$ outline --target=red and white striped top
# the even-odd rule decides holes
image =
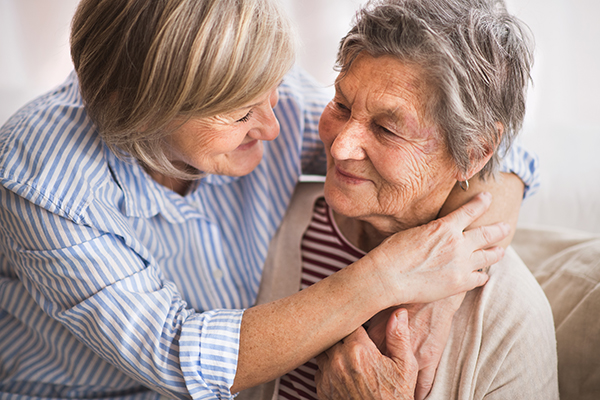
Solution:
[[[331,210],[327,205],[323,197],[316,201],[311,222],[301,241],[302,267],[301,289],[304,289],[330,275],[361,258],[365,253],[351,244],[343,237],[334,221]],[[315,374],[318,368],[316,363],[314,359],[281,377],[278,398],[288,400],[317,400],[315,380]]]

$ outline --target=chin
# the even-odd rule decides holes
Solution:
[[[357,196],[350,195],[334,184],[327,180],[326,179],[324,187],[324,196],[327,203],[335,212],[341,215],[355,218],[359,216],[359,210],[357,205],[361,203],[360,200],[355,198]]]
[[[225,175],[236,177],[244,176],[249,174],[256,169],[262,160],[263,154],[262,149],[259,151],[257,151],[252,154],[246,154],[241,157],[237,159],[233,160],[234,163]]]

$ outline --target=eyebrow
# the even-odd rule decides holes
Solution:
[[[406,118],[403,113],[397,111],[402,109],[398,105],[394,110],[387,108],[378,114],[384,115],[394,120],[394,122],[399,124],[404,122]],[[341,95],[342,98],[346,101],[348,101],[346,96],[341,88],[339,82],[336,82],[334,86],[337,94]]]
[[[347,98],[344,93],[342,89],[341,88],[339,81],[336,81],[334,85],[335,91],[336,91],[336,95],[339,94],[343,97],[343,99],[347,101]]]
[[[260,105],[261,103],[262,105],[262,101],[260,102],[258,102],[251,105],[241,107],[232,111],[233,112],[240,111],[246,109],[255,107]],[[281,80],[277,85],[276,87],[279,88],[283,82],[283,80]]]
[[[251,108],[253,108],[261,104],[263,102],[258,102],[251,105],[249,105],[237,108],[237,109],[232,110],[232,112],[235,112]]]

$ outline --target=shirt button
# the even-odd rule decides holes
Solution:
[[[213,269],[213,277],[218,280],[222,279],[224,274],[223,275],[223,271],[219,269]]]

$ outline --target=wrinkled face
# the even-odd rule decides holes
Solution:
[[[320,120],[320,136],[325,144],[328,160],[325,196],[330,206],[340,214],[369,222],[380,231],[391,233],[427,222],[436,217],[438,212],[459,176],[455,165],[436,126],[425,114],[424,100],[429,91],[417,68],[388,56],[376,58],[363,54],[356,59],[347,74],[340,76],[336,84],[336,95],[326,108]]]
[[[273,110],[278,100],[277,88],[275,88],[251,102],[247,106],[217,117],[191,119],[180,126],[171,134],[168,144],[168,153],[171,161],[184,163],[206,173],[231,176],[242,176],[251,172],[261,161],[263,153],[262,141],[275,139],[279,133],[279,124],[274,114]]]

